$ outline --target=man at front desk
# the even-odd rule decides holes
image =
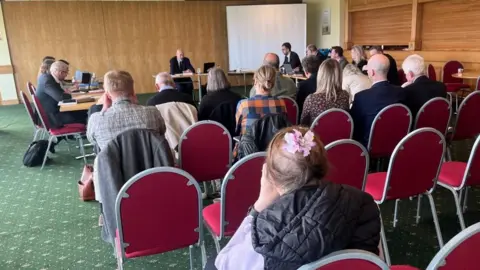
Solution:
[[[172,75],[186,73],[194,73],[194,69],[188,57],[184,57],[184,52],[180,49],[177,49],[176,56],[170,60],[170,74]],[[177,89],[181,92],[192,96],[193,90],[193,83],[191,78],[187,77],[188,78],[175,78],[174,81]]]

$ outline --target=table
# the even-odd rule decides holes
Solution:
[[[229,75],[233,76],[238,75],[243,75],[244,81],[244,86],[245,94],[248,98],[249,94],[247,91],[246,75],[253,75],[255,71],[249,70],[239,70],[237,71],[229,71],[228,74]]]
[[[452,74],[451,76],[455,78],[463,79],[468,80],[477,80],[480,76],[480,72],[476,71],[465,71],[461,74],[457,73]]]
[[[183,78],[191,78],[191,79],[195,77],[196,76],[198,76],[198,83],[199,91],[198,89],[199,95],[199,101],[200,103],[202,98],[201,91],[201,81],[200,76],[204,76],[209,74],[203,73],[197,73],[199,74],[191,73],[183,73],[181,74],[176,74],[172,75],[173,80],[174,79]],[[192,90],[192,97],[194,96],[193,93],[194,94]],[[192,81],[193,83],[193,80]]]
[[[283,74],[282,76],[288,78],[295,79],[296,86],[298,87],[298,84],[299,80],[307,80],[308,78],[302,75],[298,75],[294,74],[294,75]]]
[[[84,110],[88,110],[91,106],[96,104],[98,100],[104,94],[104,90],[98,91],[100,90],[92,90],[92,92],[90,93],[83,93],[81,92],[72,94],[72,98],[76,99],[81,98],[91,97],[95,98],[95,101],[91,102],[82,103],[76,104],[65,104],[59,105],[60,107],[60,112],[77,111]]]

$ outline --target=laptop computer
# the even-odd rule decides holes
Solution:
[[[204,73],[208,73],[210,69],[215,67],[215,63],[213,62],[206,62],[208,63],[204,63]]]
[[[285,74],[289,74],[290,75],[294,73],[294,72],[291,65],[289,64],[284,64],[283,66],[285,73]]]

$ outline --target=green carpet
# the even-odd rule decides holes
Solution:
[[[92,202],[83,202],[79,200],[76,182],[80,176],[82,161],[73,159],[80,153],[74,147],[69,154],[68,148],[64,142],[57,147],[57,153],[43,171],[38,168],[27,168],[22,165],[22,157],[33,136],[33,131],[23,105],[0,106],[0,242],[2,247],[0,254],[0,270],[17,269],[116,269],[116,263],[112,248],[100,239],[100,229],[98,225],[99,204]],[[397,228],[393,229],[391,224],[394,203],[388,203],[382,206],[382,210],[393,263],[425,267],[438,249],[428,201],[423,199],[422,219],[419,225],[415,224],[416,201],[404,201],[400,202],[399,221]],[[125,269],[188,269],[188,249],[158,255],[129,260],[125,264]],[[451,194],[439,187],[434,193],[441,226],[445,242],[460,231]],[[467,226],[480,219],[477,209],[479,192],[474,191],[469,193],[469,211],[465,215]],[[471,141],[455,145],[455,158],[462,160],[466,160]],[[208,257],[215,254],[211,236],[206,232],[207,250]],[[195,264],[199,270],[200,250],[194,249]]]

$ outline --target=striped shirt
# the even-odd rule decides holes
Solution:
[[[237,106],[236,117],[237,127],[236,131],[243,135],[250,126],[257,120],[268,114],[286,113],[286,107],[284,101],[276,97],[260,95],[255,95],[253,97],[239,101]]]

